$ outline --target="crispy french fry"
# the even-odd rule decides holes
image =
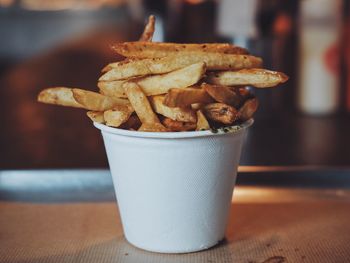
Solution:
[[[242,121],[244,121],[248,120],[253,117],[253,116],[257,109],[259,104],[257,98],[251,98],[253,99],[248,99],[239,110],[238,114],[238,118]]]
[[[214,101],[207,93],[205,90],[198,88],[188,88],[184,89],[170,89],[164,100],[164,104],[169,107],[186,107],[196,103],[210,103]]]
[[[245,85],[250,85],[259,88],[265,88],[277,86],[277,85],[285,82],[289,79],[284,73],[278,72],[262,69],[257,69],[244,69],[237,71],[230,71],[218,72],[210,74],[207,78],[207,82],[212,84],[232,86]]]
[[[224,103],[230,105],[232,105],[237,108],[241,104],[242,100],[242,98],[238,92],[231,89],[225,86],[217,85],[212,85],[204,83],[201,86],[208,94],[218,102]]]
[[[231,124],[238,119],[238,111],[233,107],[229,105],[222,103],[211,103],[213,104],[208,104],[204,106],[203,110],[206,117],[211,120],[225,124]]]
[[[229,70],[247,68],[255,67],[261,65],[261,59],[256,57],[244,55],[235,55],[215,53],[193,52],[183,55],[173,55],[161,58],[153,58],[129,61],[126,63],[109,64],[110,70],[100,77],[99,81],[107,81],[120,80],[138,76],[144,76],[154,74],[160,74],[167,73],[196,63],[205,62],[208,70]]]
[[[85,108],[85,107],[77,102],[73,96],[73,93],[71,88],[63,87],[54,87],[52,88],[48,88],[41,91],[38,96],[37,100],[40,102],[48,104],[52,104],[71,107],[81,108]]]
[[[127,105],[117,105],[119,106],[115,106],[113,109],[105,111],[104,114],[104,118],[106,122],[106,125],[114,127],[118,127],[127,121],[131,115],[134,111],[132,107]]]
[[[199,110],[195,113],[197,114],[197,118],[196,131],[209,130],[210,128],[210,126],[206,118],[202,112],[203,111]]]
[[[133,113],[126,122],[119,126],[119,128],[123,129],[134,130],[138,130],[142,124],[141,123],[140,119],[138,117],[135,113]]]
[[[146,96],[158,95],[167,93],[169,89],[174,88],[185,88],[193,85],[199,81],[202,77],[205,72],[205,63],[198,63],[161,75],[156,75],[134,80],[126,81],[98,82],[98,87],[100,88],[101,92],[107,95],[119,97],[126,97],[125,90],[124,92],[123,84],[127,82],[134,82],[138,84],[142,89]]]
[[[202,63],[197,63],[166,74],[147,77],[143,79],[137,81],[137,83],[144,91],[147,96],[154,95],[158,95],[162,94],[167,93],[169,89],[174,88],[185,88],[193,85],[201,79],[205,72],[205,63],[201,62]]]
[[[138,130],[138,131],[147,132],[165,132],[170,131],[160,123],[143,123],[139,129]]]
[[[96,111],[89,111],[88,110],[87,115],[93,122],[101,123],[105,123],[104,114],[104,112]]]
[[[107,72],[113,68],[115,68],[131,62],[134,61],[141,60],[137,58],[133,58],[131,57],[129,58],[125,58],[125,59],[121,61],[115,62],[110,63],[104,67],[101,71],[103,73]]]
[[[104,70],[111,69],[100,77],[100,81],[108,81],[126,79],[131,77],[148,75],[153,74],[161,74],[173,71],[194,64],[202,62],[206,63],[207,70],[236,70],[255,67],[260,67],[262,62],[260,58],[247,55],[237,55],[216,53],[196,52],[190,52],[180,55],[172,55],[161,58],[151,58],[139,60],[134,60],[123,63],[113,63],[104,68]]]
[[[99,81],[97,85],[99,89],[101,94],[108,96],[122,98],[127,98],[123,85],[127,81],[119,80],[117,81],[113,81],[109,82],[105,81]]]
[[[170,118],[164,118],[162,121],[163,125],[169,130],[174,132],[187,131],[195,130],[196,126],[196,123],[188,122],[177,121]]]
[[[155,17],[156,16],[150,15],[148,19],[148,23],[146,25],[142,35],[141,36],[139,40],[140,41],[151,42],[152,40],[155,29]]]
[[[80,89],[72,89],[74,99],[86,109],[94,111],[105,111],[111,109],[116,106],[121,105],[127,105],[131,104],[128,101],[128,100],[117,98],[105,96],[101,94],[94,92],[89,91]]]
[[[122,43],[117,43],[111,47],[119,54],[125,57],[150,58],[163,57],[171,55],[176,55],[183,54],[189,52],[215,53],[232,54],[248,54],[247,50],[243,48],[228,44],[213,43],[209,44],[208,43],[202,44],[182,44],[170,43],[148,42],[126,42]]]
[[[169,107],[163,104],[164,99],[164,95],[159,95],[157,96],[153,96],[149,98],[152,106],[155,112],[176,121],[185,122],[196,122],[196,115],[194,111],[189,107],[184,108],[174,107]]]
[[[140,87],[135,83],[130,82],[132,83],[126,83],[123,85],[126,93],[130,102],[136,113],[142,123],[153,124],[157,123],[160,124],[160,122],[157,116],[154,112],[146,96]]]

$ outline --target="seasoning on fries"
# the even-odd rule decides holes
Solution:
[[[135,130],[145,132],[172,132],[201,131],[237,125],[252,118],[258,107],[258,100],[246,86],[261,88],[274,87],[289,80],[285,74],[261,68],[262,64],[261,58],[250,55],[246,49],[229,44],[214,43],[194,44],[160,43],[152,42],[153,35],[155,30],[155,16],[150,16],[139,42],[131,42],[117,43],[112,47],[116,53],[125,57],[124,60],[111,63],[105,66],[97,84],[100,92],[94,92],[76,88],[56,87],[45,89],[39,93],[38,98],[39,102],[83,109],[88,110],[87,115],[92,121],[121,129]]]

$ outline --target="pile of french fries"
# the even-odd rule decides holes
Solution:
[[[155,18],[151,16],[139,41],[133,42],[117,43],[112,48],[119,54],[125,57],[123,61],[111,63],[102,69],[102,74],[97,85],[100,92],[93,92],[77,88],[55,87],[42,90],[38,96],[38,101],[46,103],[79,108],[88,110],[87,115],[92,121],[123,129],[151,132],[201,131],[213,128],[232,126],[249,120],[257,110],[258,100],[246,86],[261,88],[273,87],[288,80],[285,74],[268,70],[261,68],[262,62],[261,58],[250,55],[247,50],[230,44],[213,43],[209,44],[190,44],[158,43],[152,42],[154,30]]]

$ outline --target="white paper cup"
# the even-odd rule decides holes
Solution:
[[[135,246],[149,251],[167,253],[183,253],[203,250],[213,246],[224,238],[235,180],[243,143],[247,128],[252,124],[254,120],[248,120],[238,131],[225,133],[221,131],[214,133],[210,131],[153,133],[122,130],[95,123],[94,124],[102,133],[113,180],[124,232],[126,239]]]

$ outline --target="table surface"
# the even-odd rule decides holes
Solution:
[[[109,172],[104,170],[26,171],[0,171],[0,262],[161,262],[252,262],[256,263],[271,262],[348,262],[350,258],[350,186],[349,171],[329,171],[317,176],[318,171],[307,172],[302,177],[294,176],[301,171],[277,172],[263,172],[258,175],[243,168],[238,177],[238,185],[235,189],[228,227],[225,240],[215,247],[202,252],[175,255],[146,252],[130,245],[124,238]],[[274,184],[268,184],[269,180],[264,180],[265,186],[251,180],[266,177],[271,179],[275,176],[281,180],[273,179]],[[29,179],[22,182],[17,178],[24,176]],[[331,179],[333,183],[327,186],[326,181]],[[321,178],[320,182],[315,181],[316,177]],[[314,182],[313,186],[305,181]]]

